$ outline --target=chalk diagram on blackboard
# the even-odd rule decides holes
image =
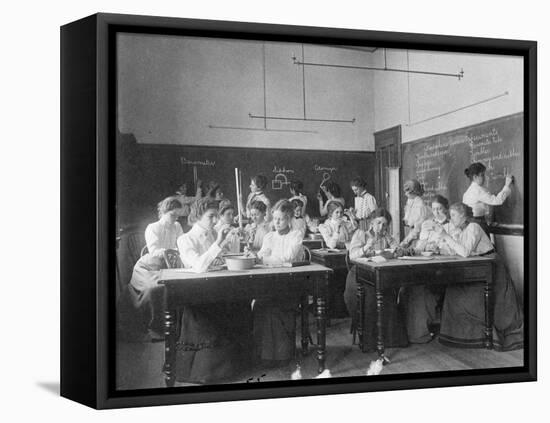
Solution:
[[[275,177],[272,181],[272,189],[275,190],[280,190],[285,186],[290,184],[285,174],[281,173],[275,175]]]

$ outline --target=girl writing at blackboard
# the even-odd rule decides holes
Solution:
[[[485,175],[486,167],[481,163],[477,162],[470,165],[464,172],[466,176],[470,179],[471,183],[469,187],[463,195],[462,202],[472,208],[474,221],[476,221],[488,235],[489,233],[486,217],[491,215],[491,206],[497,206],[502,205],[511,192],[511,186],[513,182],[513,176],[509,175],[505,176],[505,184],[501,191],[496,195],[491,194],[484,185],[486,180]]]

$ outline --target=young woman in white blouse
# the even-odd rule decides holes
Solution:
[[[450,234],[441,226],[436,229],[442,238],[455,254],[462,257],[481,256],[494,257],[496,265],[493,279],[494,299],[493,343],[496,350],[506,351],[523,348],[523,313],[517,298],[514,285],[504,264],[495,251],[494,247],[489,238],[477,222],[471,221],[472,213],[470,207],[462,203],[455,203],[450,208],[450,217],[453,229]],[[459,284],[447,286],[442,311],[439,341],[446,345],[467,348],[484,348],[485,317],[484,296],[484,286],[477,284]]]
[[[181,324],[181,334],[177,349],[178,359],[176,379],[181,382],[204,383],[223,380],[235,375],[249,361],[251,313],[249,300],[244,302],[197,305],[184,307]],[[177,243],[184,266],[203,273],[218,260],[227,242],[227,237],[230,231],[227,226],[215,232],[214,227],[218,218],[218,202],[208,198],[203,198],[197,202],[196,213],[196,222],[191,230],[180,237]]]
[[[344,210],[342,205],[336,201],[327,206],[328,218],[324,223],[319,225],[319,231],[323,237],[325,243],[328,248],[336,248],[345,249],[347,244],[350,242],[355,229],[354,221],[352,220],[348,221],[344,220]]]
[[[409,247],[414,241],[418,239],[421,230],[421,226],[424,221],[432,217],[431,209],[425,204],[422,198],[424,191],[419,181],[415,180],[409,180],[405,182],[403,189],[407,199],[404,212],[404,223],[407,234],[400,244],[401,247]]]
[[[184,232],[177,220],[182,210],[180,202],[174,197],[169,197],[158,203],[158,212],[159,220],[148,225],[145,231],[145,240],[147,248],[147,253],[140,257],[134,266],[130,282],[119,300],[118,309],[119,327],[125,336],[134,332],[141,333],[145,328],[149,330],[152,338],[161,338],[164,331],[163,310],[163,287],[158,285],[159,270],[165,266],[163,253],[168,249],[176,249],[176,239]]]
[[[234,223],[235,208],[229,200],[222,200],[219,204],[219,219],[214,228],[217,233],[225,229],[230,229],[225,241],[226,245],[223,252],[230,253],[240,253],[240,239],[237,228],[233,228],[230,226]]]
[[[323,196],[320,191],[317,196],[319,204],[319,212],[322,218],[323,217],[327,216],[328,212],[327,208],[330,203],[334,202],[338,202],[344,206],[345,204],[345,200],[341,195],[341,191],[340,187],[335,181],[329,180],[320,186],[326,199],[324,202]]]
[[[513,181],[513,176],[506,176],[504,186],[500,192],[496,195],[491,194],[485,186],[485,175],[486,167],[481,163],[477,162],[472,164],[464,171],[466,176],[470,179],[471,184],[463,195],[462,202],[470,207],[473,213],[473,220],[477,222],[487,234],[489,234],[487,221],[486,219],[491,213],[491,207],[502,205],[511,193],[511,188]]]
[[[298,200],[302,202],[302,208],[301,215],[306,217],[306,212],[308,200],[307,196],[303,192],[303,182],[299,180],[292,180],[290,183],[289,188],[291,196],[288,201]]]
[[[262,246],[263,240],[266,234],[271,231],[270,223],[265,220],[267,207],[262,201],[253,201],[250,207],[250,223],[246,225],[244,230],[245,234],[245,239],[247,246],[252,252],[259,251]]]
[[[253,313],[254,319],[254,338],[257,358],[264,361],[287,362],[295,357],[296,320],[295,312],[297,304],[282,305],[280,301],[276,302],[267,300],[255,300]],[[263,264],[275,266],[302,260],[303,256],[302,238],[300,232],[291,230],[290,223],[293,213],[292,204],[287,200],[279,200],[272,209],[274,231],[267,233],[264,237],[262,247],[257,255]]]

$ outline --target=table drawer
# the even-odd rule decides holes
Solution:
[[[465,267],[463,270],[463,279],[466,281],[470,280],[472,281],[485,280],[490,273],[490,266],[486,265],[481,266],[477,266]]]

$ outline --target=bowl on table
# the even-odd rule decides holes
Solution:
[[[421,252],[421,255],[425,257],[430,257],[434,255],[434,252],[432,251],[425,251]]]
[[[224,257],[227,265],[227,269],[235,271],[251,269],[255,263],[255,258],[242,255],[235,256],[230,256]]]

